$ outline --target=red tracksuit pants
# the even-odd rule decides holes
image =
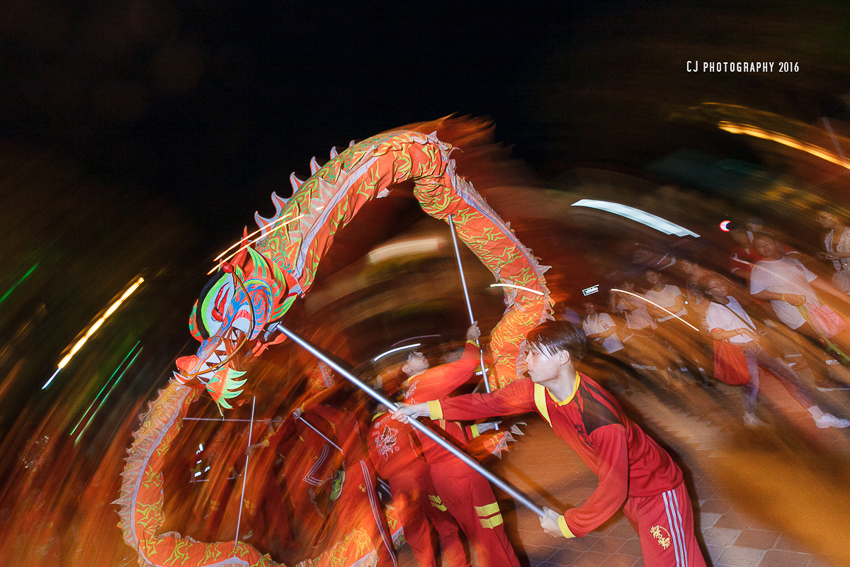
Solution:
[[[377,553],[377,567],[388,567],[397,565],[392,538],[384,512],[375,489],[375,473],[370,461],[363,459],[346,468],[344,482],[341,494],[333,506],[333,516],[341,523],[345,523],[347,532],[356,527],[362,527],[367,533]]]
[[[519,561],[506,535],[500,510],[491,486],[487,480],[457,458],[453,457],[449,460],[435,462],[430,465],[431,479],[439,497],[460,526],[474,548],[482,567],[519,567]]]
[[[440,538],[440,543],[449,567],[466,567],[466,557],[458,526],[439,498],[431,482],[428,465],[424,460],[416,459],[398,473],[388,479],[395,503],[399,506],[400,515],[406,540],[411,547],[419,567],[437,567],[428,519],[435,526]]]
[[[639,536],[643,560],[645,567],[706,567],[705,561],[696,539],[692,506],[683,481],[676,487],[661,494],[647,497],[632,497],[628,499],[623,509],[625,515]]]

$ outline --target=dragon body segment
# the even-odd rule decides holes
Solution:
[[[178,431],[188,406],[200,395],[197,386],[203,385],[221,407],[229,407],[226,400],[239,394],[241,371],[235,357],[236,351],[260,337],[262,329],[283,317],[294,300],[311,289],[320,261],[333,242],[335,233],[351,221],[369,200],[386,196],[393,185],[406,181],[414,182],[414,195],[427,215],[455,224],[458,236],[502,283],[517,287],[505,287],[506,313],[490,335],[495,371],[490,374],[491,387],[501,387],[516,379],[516,364],[526,333],[551,316],[551,302],[543,275],[544,269],[511,230],[468,182],[456,174],[451,146],[437,138],[437,131],[429,134],[413,129],[388,132],[351,145],[341,153],[331,150],[331,159],[323,166],[311,160],[312,176],[303,183],[292,175],[293,195],[288,200],[272,195],[276,211],[272,218],[256,217],[261,235],[211,280],[192,312],[190,328],[201,344],[196,355],[178,360],[175,378],[152,405],[131,447],[118,502],[125,542],[138,551],[141,565],[188,565],[194,567],[210,567],[214,565],[275,565],[247,543],[199,543],[175,533],[156,535],[164,520],[161,470],[165,454]],[[260,354],[266,345],[259,344],[253,351]],[[312,563],[317,564],[332,558],[319,558]]]

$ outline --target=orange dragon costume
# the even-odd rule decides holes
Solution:
[[[458,236],[502,283],[522,287],[505,287],[506,312],[490,336],[495,369],[489,376],[491,388],[501,387],[517,379],[516,364],[526,333],[551,316],[551,302],[543,275],[545,269],[466,179],[457,175],[455,161],[449,157],[453,147],[439,138],[448,136],[462,148],[465,140],[477,140],[488,124],[448,119],[381,134],[350,146],[340,153],[332,148],[330,161],[320,167],[315,158],[311,161],[312,176],[303,182],[292,176],[293,196],[287,200],[272,194],[277,213],[269,220],[256,215],[261,234],[228,263],[224,263],[205,287],[190,316],[190,331],[201,342],[196,355],[179,359],[174,377],[150,405],[129,449],[118,504],[124,541],[138,553],[140,565],[206,567],[231,565],[262,566],[277,564],[246,542],[199,542],[177,532],[159,533],[165,521],[162,465],[192,403],[205,391],[225,410],[243,385],[240,357],[251,348],[257,356],[268,346],[267,326],[282,319],[294,300],[310,291],[320,261],[332,243],[336,232],[351,221],[368,201],[386,196],[395,184],[411,180],[416,198],[427,215],[448,222],[451,214]],[[374,565],[376,554],[366,533],[358,527],[317,558],[299,563],[305,567]]]

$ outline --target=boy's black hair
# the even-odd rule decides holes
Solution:
[[[583,358],[586,352],[586,336],[582,329],[566,321],[548,321],[534,328],[526,337],[526,343],[528,348],[551,355],[564,350],[568,352],[572,360],[579,361]]]

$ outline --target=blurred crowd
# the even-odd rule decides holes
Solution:
[[[744,425],[761,428],[767,424],[755,414],[761,367],[780,379],[794,397],[810,410],[818,427],[847,427],[850,423],[820,410],[808,391],[828,392],[850,390],[850,330],[846,321],[850,306],[847,268],[850,264],[850,231],[839,208],[825,208],[816,213],[819,224],[826,232],[816,259],[790,247],[757,216],[729,228],[727,250],[701,249],[686,251],[655,249],[637,243],[627,259],[606,277],[607,284],[582,300],[562,303],[557,310],[557,317],[582,325],[597,360],[607,362],[624,391],[649,385],[666,390],[681,390],[692,386],[711,388],[719,381],[742,386]],[[741,371],[729,374],[728,365],[738,362]],[[726,257],[726,266],[717,263],[717,257]]]

